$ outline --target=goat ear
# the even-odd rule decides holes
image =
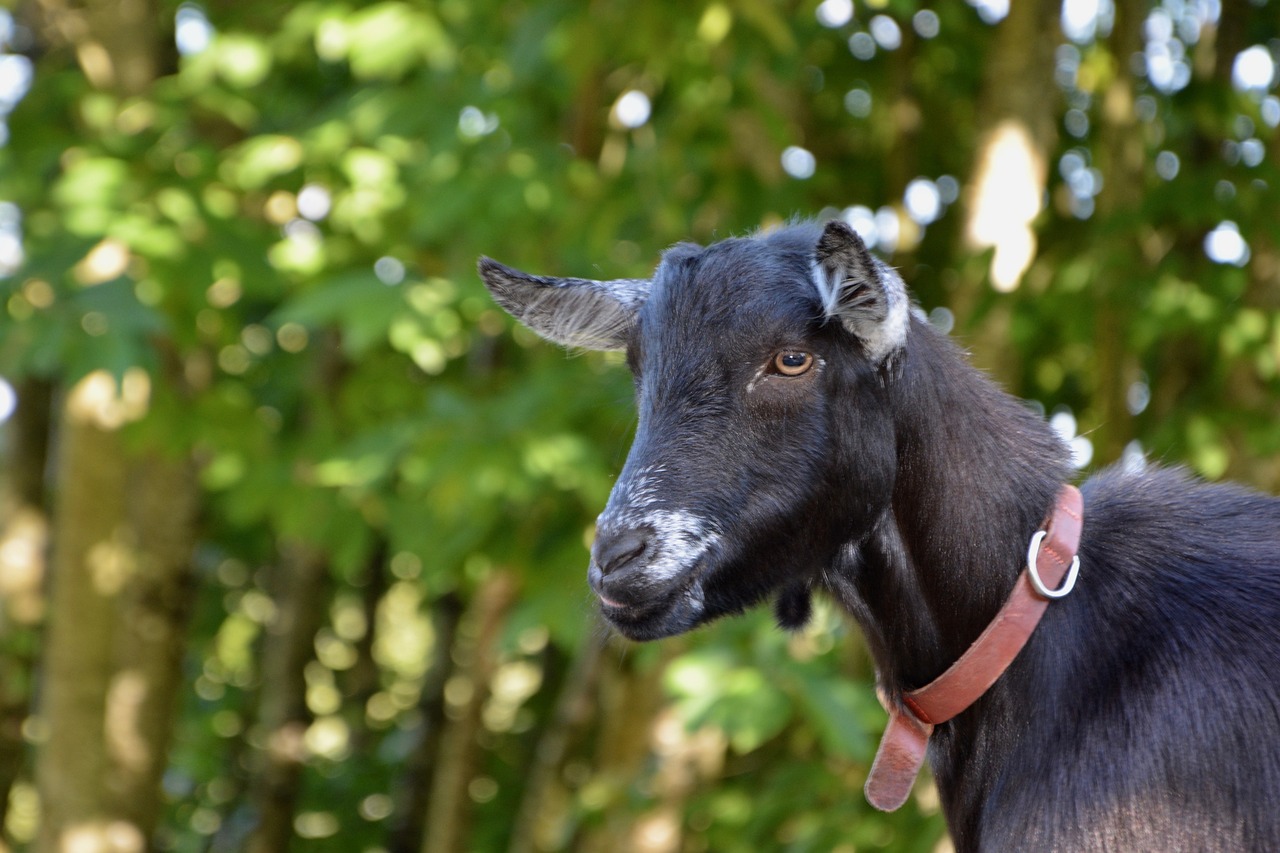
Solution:
[[[905,346],[909,316],[909,301],[904,283],[894,270],[873,256],[857,233],[841,220],[828,222],[816,248],[814,268],[815,281],[828,319],[837,319],[860,340],[873,361],[882,365]]]
[[[637,311],[647,297],[650,284],[648,280],[626,279],[609,281],[535,276],[506,266],[483,256],[478,263],[479,274],[496,302],[516,319],[543,338],[562,345],[597,350],[624,350]]]

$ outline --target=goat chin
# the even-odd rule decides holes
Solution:
[[[662,589],[649,585],[642,591],[631,591],[625,595],[610,595],[597,589],[596,593],[601,613],[612,628],[628,639],[635,641],[651,641],[680,634],[695,628],[705,620],[705,603],[700,579],[696,572],[689,572],[686,579],[677,579]]]
[[[695,611],[688,603],[679,600],[661,603],[657,608],[649,607],[642,610],[632,607],[614,604],[602,599],[600,603],[600,611],[611,627],[629,640],[640,642],[656,640],[677,635],[691,630],[701,622],[700,613]]]

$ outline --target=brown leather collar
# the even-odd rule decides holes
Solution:
[[[1077,488],[1064,486],[1043,532],[1033,539],[1028,563],[1003,607],[969,649],[937,679],[918,689],[901,695],[901,701],[886,700],[890,718],[864,788],[867,800],[878,810],[893,811],[905,802],[925,758],[928,740],[935,726],[944,723],[968,708],[1001,676],[1026,643],[1047,608],[1050,598],[1037,590],[1034,575],[1051,594],[1068,592],[1078,566],[1077,550],[1083,522],[1083,499]]]

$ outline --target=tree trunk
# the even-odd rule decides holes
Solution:
[[[1274,390],[1276,368],[1272,368],[1270,383],[1263,375],[1264,371],[1257,359],[1241,353],[1227,366],[1226,379],[1222,382],[1224,407],[1240,414],[1224,425],[1225,438],[1231,451],[1225,477],[1246,482],[1270,492],[1280,491],[1280,460],[1264,440],[1260,450],[1258,436],[1271,434],[1280,416],[1280,402]],[[1205,71],[1215,90],[1229,91],[1235,57],[1248,46],[1252,35],[1258,32],[1254,22],[1266,12],[1243,0],[1226,0],[1216,28],[1205,28],[1200,48],[1212,62],[1205,62]],[[1270,318],[1280,317],[1280,245],[1273,230],[1258,228],[1248,235],[1252,259],[1248,264],[1248,284],[1238,307],[1243,310],[1255,310]],[[1202,120],[1196,150],[1207,160],[1218,158],[1228,125],[1220,118],[1216,126]],[[1202,253],[1202,243],[1198,239],[1188,241],[1190,252]],[[1280,362],[1280,350],[1272,357]]]
[[[558,778],[574,738],[598,710],[595,699],[608,635],[602,625],[596,623],[578,650],[559,695],[553,716],[539,739],[512,832],[508,853],[535,853],[540,850],[557,849],[564,813],[557,813],[550,805]]]
[[[433,659],[420,695],[419,708],[422,720],[418,745],[406,764],[400,783],[402,793],[397,799],[396,817],[388,834],[387,846],[389,853],[414,853],[422,849],[424,828],[431,798],[430,790],[439,762],[446,720],[445,703],[445,686],[455,670],[453,655],[464,605],[455,592],[442,595],[433,608]]]
[[[261,691],[258,725],[262,742],[251,797],[257,812],[257,822],[246,848],[249,853],[285,853],[292,843],[294,819],[306,753],[305,733],[313,718],[306,702],[305,666],[314,658],[314,640],[326,617],[329,592],[329,573],[324,554],[297,541],[282,544],[277,589],[272,592],[277,610],[267,628],[262,655]]]
[[[125,849],[143,850],[141,830],[134,825],[113,826],[115,815],[104,784],[110,763],[103,715],[115,665],[116,602],[135,567],[124,498],[128,473],[118,429],[124,418],[113,407],[114,381],[104,374],[91,374],[71,389],[63,411],[56,479],[49,624],[45,635],[40,716],[46,738],[38,755],[37,771],[42,813],[38,850],[53,853],[71,849],[108,850],[109,832],[128,837]]]
[[[188,613],[190,570],[198,489],[188,462],[152,456],[132,458],[125,451],[119,429],[145,413],[145,397],[118,389],[112,377],[97,372],[78,383],[68,395],[62,417],[57,468],[50,612],[45,638],[40,716],[46,738],[38,755],[37,774],[43,808],[39,850],[144,850],[159,818],[161,776],[165,768],[178,692]]]
[[[1135,106],[1137,91],[1128,59],[1140,51],[1147,5],[1133,0],[1120,0],[1115,5],[1115,19],[1107,47],[1114,60],[1114,75],[1101,94],[1100,124],[1098,130],[1097,163],[1104,179],[1095,214],[1103,224],[1139,204],[1142,200],[1146,152]],[[1102,253],[1102,264],[1095,279],[1096,294],[1094,373],[1098,382],[1095,394],[1097,432],[1092,433],[1096,458],[1104,463],[1118,459],[1135,432],[1127,401],[1128,389],[1139,376],[1138,366],[1128,346],[1126,330],[1132,327],[1134,300],[1127,286],[1141,270],[1129,265],[1142,265],[1141,254],[1135,255],[1127,244]]]
[[[652,739],[655,722],[664,701],[661,680],[666,664],[678,654],[679,643],[668,641],[662,650],[660,662],[642,669],[636,667],[615,649],[602,669],[600,684],[600,730],[594,764],[598,774],[596,781],[610,791],[611,797],[604,823],[585,831],[577,848],[585,853],[609,853],[636,849],[632,840],[642,817],[626,807],[630,791],[652,757]]]
[[[445,726],[439,760],[432,784],[421,853],[463,853],[468,850],[467,837],[471,816],[469,789],[477,763],[477,736],[482,725],[481,713],[498,660],[498,639],[516,591],[516,582],[510,574],[498,572],[486,579],[477,592],[466,624],[453,653],[458,665],[455,684],[461,685],[453,701],[446,704],[449,718]]]
[[[1054,49],[1058,42],[1059,4],[1036,0],[1011,3],[1008,16],[999,25],[985,71],[983,89],[978,108],[978,140],[966,193],[961,233],[966,253],[994,251],[985,275],[972,265],[975,275],[960,277],[960,288],[951,294],[950,303],[960,329],[968,329],[975,362],[1011,388],[1016,388],[1009,332],[1009,305],[1001,301],[976,330],[971,325],[984,289],[984,276],[1000,291],[1015,290],[1035,256],[1037,245],[1032,223],[1040,211],[1048,174],[1048,161],[1056,141],[1055,118],[1059,97],[1054,84]]]
[[[1269,387],[1253,359],[1239,358],[1230,366],[1228,380],[1223,384],[1228,405],[1234,410],[1251,413],[1251,419],[1238,419],[1227,427],[1228,442],[1239,451],[1232,453],[1226,473],[1227,477],[1244,481],[1271,492],[1280,491],[1280,459],[1267,449],[1260,453],[1249,432],[1270,432],[1280,417],[1280,402],[1274,392],[1274,379]],[[1270,318],[1280,317],[1280,241],[1276,240],[1274,230],[1257,229],[1250,237],[1252,258],[1248,266],[1249,282],[1241,306],[1257,309]],[[1230,84],[1235,58],[1249,43],[1252,22],[1265,13],[1243,0],[1228,0],[1223,6],[1216,33],[1205,33],[1212,36],[1213,56],[1212,75],[1217,86],[1226,89]],[[1217,137],[1205,141],[1201,147],[1217,152],[1223,139]],[[1280,362],[1280,351],[1275,357]]]
[[[71,47],[84,76],[94,88],[127,96],[139,95],[147,91],[158,75],[161,63],[160,14],[152,0],[96,0],[74,5],[58,0],[37,0],[29,10],[40,40],[46,44]]]
[[[145,416],[150,385],[141,371],[129,371],[120,385],[104,372],[91,373],[68,392],[60,426],[50,612],[45,641],[40,715],[44,737],[37,768],[42,810],[39,850],[144,850],[160,813],[159,785],[167,760],[186,632],[198,486],[189,459],[129,454],[118,431],[125,423]],[[70,47],[90,85],[124,98],[146,94],[159,74],[164,51],[159,13],[153,0],[93,0],[80,4],[39,0],[25,8],[37,36],[51,48]]]
[[[379,537],[366,563],[366,576],[358,586],[366,630],[354,643],[355,662],[345,673],[342,682],[344,701],[349,707],[359,708],[359,717],[364,718],[364,710],[369,700],[379,689],[380,667],[374,653],[378,607],[387,591],[387,577],[388,545],[385,538]],[[356,751],[360,751],[368,739],[368,728],[360,726],[354,735]]]
[[[1048,173],[1048,158],[1055,140],[1055,108],[1058,102],[1053,73],[1060,4],[1039,0],[1011,3],[1009,14],[997,27],[995,43],[986,66],[983,91],[979,106],[979,137],[965,213],[964,238],[970,251],[994,250],[990,274],[997,289],[1008,291],[1016,288],[1035,255],[1036,241],[1032,224],[1040,210]]]
[[[185,459],[174,459],[152,454],[131,463],[127,487],[127,513],[136,554],[135,569],[116,602],[118,625],[114,647],[115,665],[106,704],[106,735],[112,764],[109,785],[118,805],[115,813],[151,834],[160,815],[160,790],[182,685],[182,668],[193,595],[192,554],[195,546],[198,487],[194,467]]]
[[[5,827],[10,793],[24,769],[25,745],[21,731],[31,708],[37,640],[36,632],[46,609],[45,591],[46,557],[49,533],[44,480],[48,454],[52,392],[50,384],[39,380],[27,380],[17,391],[17,408],[9,424],[9,453],[4,460],[5,482],[0,498],[0,828]]]

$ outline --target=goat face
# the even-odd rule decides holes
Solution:
[[[895,467],[894,431],[888,403],[892,375],[906,341],[909,313],[905,288],[894,272],[874,259],[851,228],[835,221],[824,228],[797,226],[756,238],[724,240],[705,249],[684,244],[667,251],[652,280],[609,282],[535,277],[482,258],[481,275],[499,303],[536,332],[558,343],[601,349],[625,349],[636,381],[639,422],[632,450],[600,518],[588,575],[605,615],[620,632],[636,640],[677,634],[714,617],[742,610],[778,590],[783,621],[803,621],[809,586],[840,549],[863,538],[888,504]]]

